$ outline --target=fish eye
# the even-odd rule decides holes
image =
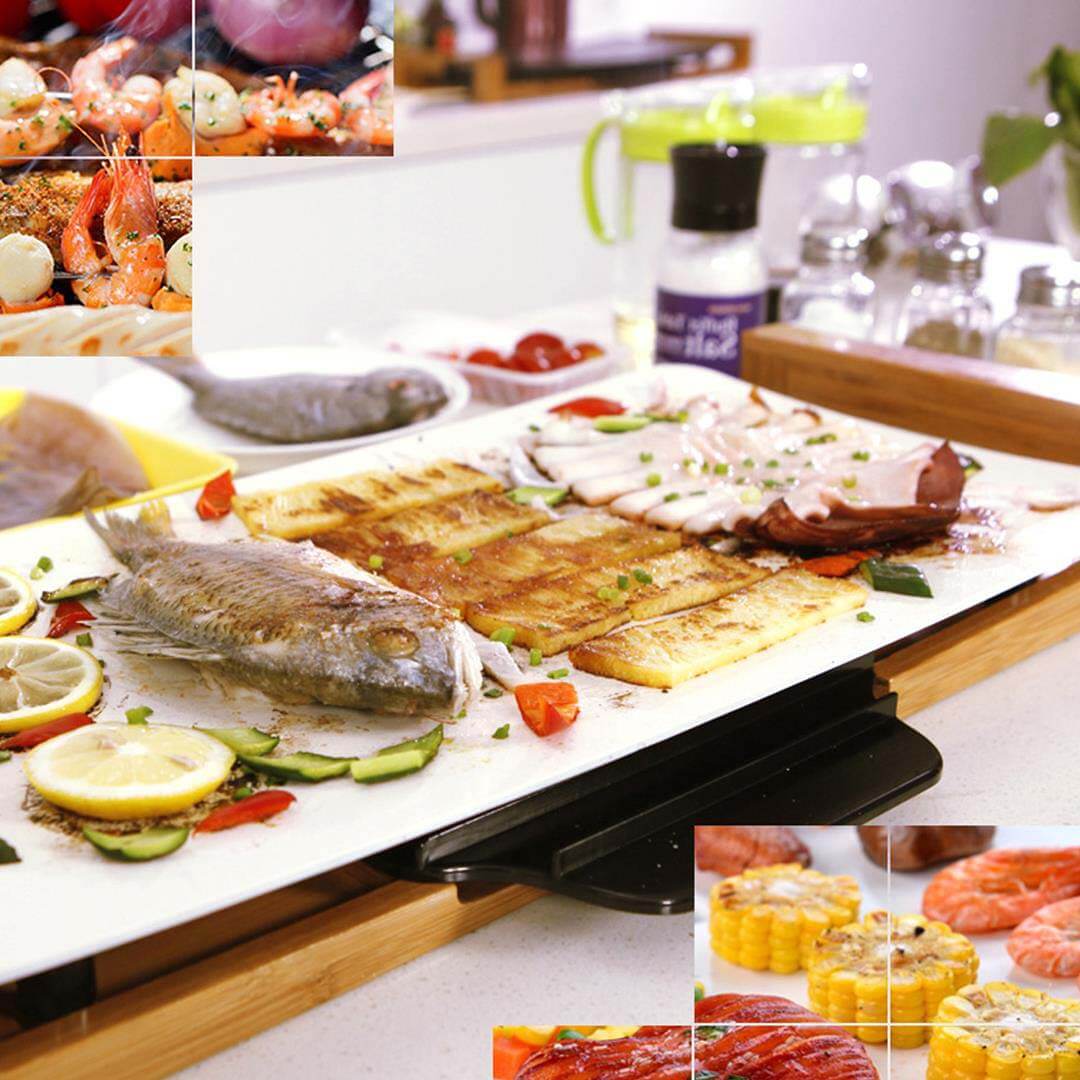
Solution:
[[[395,627],[385,627],[374,630],[369,637],[369,643],[372,649],[376,654],[385,659],[395,659],[412,657],[419,648],[420,644],[419,638],[413,633],[405,628]]]

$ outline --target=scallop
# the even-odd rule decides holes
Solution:
[[[177,75],[166,84],[165,91],[170,97],[187,127],[191,128],[191,117],[194,110],[194,130],[200,137],[211,138],[242,133],[247,127],[241,109],[239,95],[233,86],[221,76],[208,71],[196,70],[181,66],[177,71]]]
[[[166,283],[173,291],[188,297],[192,297],[193,257],[193,245],[192,232],[178,238],[166,255]]]

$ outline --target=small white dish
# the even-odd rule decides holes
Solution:
[[[448,401],[436,415],[402,428],[349,438],[297,444],[272,444],[206,421],[193,410],[191,391],[175,379],[147,367],[119,377],[96,392],[89,407],[119,420],[164,433],[174,438],[218,451],[236,460],[240,474],[250,474],[294,464],[345,450],[366,446],[449,421],[463,410],[471,397],[467,381],[446,362],[409,357],[389,350],[353,345],[346,347],[323,346],[258,348],[209,353],[201,360],[211,372],[224,378],[246,378],[300,373],[359,374],[387,367],[411,368],[429,373],[444,385]]]

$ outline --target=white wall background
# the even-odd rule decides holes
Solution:
[[[197,211],[196,344],[201,349],[323,341],[332,328],[360,334],[417,308],[497,315],[606,295],[610,280],[610,252],[593,242],[581,217],[578,173],[581,141],[598,112],[589,99],[558,135],[529,136],[530,123],[510,124],[502,146],[409,157],[408,116],[401,118],[398,160],[308,163],[300,171],[270,160],[200,161]],[[923,156],[957,160],[978,148],[984,116],[994,109],[1016,104],[1036,109],[1040,97],[1026,86],[1026,76],[1058,40],[1080,47],[1080,0],[709,0],[574,0],[576,36],[634,32],[655,19],[669,25],[753,30],[760,64],[775,65],[862,60],[874,74],[868,169],[876,174]],[[1007,188],[1001,233],[1038,239],[1045,236],[1036,177]],[[492,124],[501,106],[472,107],[466,123],[480,130]],[[464,21],[472,0],[450,0]],[[487,31],[466,28],[466,36],[485,43]],[[423,123],[440,124],[436,109]]]

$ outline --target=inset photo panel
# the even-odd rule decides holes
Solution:
[[[199,0],[195,36],[195,69],[193,77],[195,154],[201,157],[388,156],[394,153],[393,100],[394,0]]]
[[[690,1026],[633,1026],[557,1025],[548,1027],[502,1026],[493,1029],[493,1080],[573,1080],[630,1077],[646,1080],[690,1080],[694,1074],[692,1059],[692,1035]]]

